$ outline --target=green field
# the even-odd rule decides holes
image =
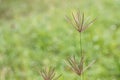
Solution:
[[[85,18],[90,17],[90,19],[97,17],[97,19],[94,24],[90,27],[84,32],[82,34],[82,45],[86,60],[86,64],[96,59],[96,63],[89,69],[84,73],[84,80],[120,80],[120,0],[0,0],[0,80],[43,80],[39,73],[39,71],[44,67],[55,66],[57,75],[62,74],[59,80],[77,80],[76,77],[77,77],[66,65],[64,61],[68,56],[75,55],[79,52],[79,34],[65,19],[65,15],[71,16],[71,13],[77,10],[81,10],[80,11],[85,13]]]

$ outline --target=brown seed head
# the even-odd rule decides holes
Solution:
[[[83,64],[84,66],[84,56],[81,57],[80,62],[76,60],[78,59],[75,58],[75,56],[71,56],[73,57],[69,57],[66,61],[68,61],[66,63],[73,71],[74,72],[78,75],[81,76],[81,74],[85,71],[90,67],[92,66],[95,61],[95,60],[90,63],[89,65],[84,68]]]
[[[71,26],[75,26],[74,27],[78,32],[82,32],[92,24],[96,19],[96,18],[91,21],[87,22],[85,22],[85,20],[84,13],[80,14],[82,13],[78,12],[76,14],[72,13],[72,19],[67,16],[66,15],[66,20],[71,24],[73,25]]]
[[[58,80],[56,79],[60,78],[61,75],[60,75],[56,77],[55,68],[50,67],[48,70],[46,69],[41,70],[40,73],[40,74],[44,80]]]

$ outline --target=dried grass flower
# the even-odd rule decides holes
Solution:
[[[84,13],[80,13],[79,11],[77,12],[75,13],[77,14],[72,13],[72,20],[70,17],[66,16],[66,20],[71,24],[73,25],[71,26],[75,26],[74,27],[78,32],[82,32],[92,24],[96,19],[96,18],[88,22],[84,22],[86,21],[84,15]]]
[[[66,63],[73,71],[74,72],[78,75],[81,76],[83,72],[87,70],[88,68],[92,66],[95,61],[94,59],[89,65],[85,67],[83,66],[84,64],[84,56],[81,57],[80,62],[77,60],[75,56],[71,56],[73,57],[68,57],[68,60],[67,58]]]
[[[56,77],[55,68],[51,67],[48,69],[46,68],[41,70],[40,73],[40,74],[44,80],[59,80],[57,79],[61,77],[61,75],[57,76]]]

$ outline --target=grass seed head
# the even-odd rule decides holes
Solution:
[[[80,13],[79,11],[77,12],[75,13],[77,14],[73,13],[72,14],[72,20],[70,17],[66,16],[67,23],[68,21],[71,25],[72,23],[72,25],[77,31],[81,33],[82,32],[92,24],[96,19],[96,18],[88,22],[85,22],[85,20],[84,13]]]
[[[49,69],[45,69],[47,68],[41,70],[40,73],[40,74],[44,80],[58,80],[58,77],[59,79],[61,75],[57,76],[56,77],[55,68],[51,67]]]
[[[68,60],[67,58],[66,63],[73,71],[74,72],[79,76],[81,76],[84,71],[85,71],[92,66],[95,62],[95,60],[94,60],[89,64],[87,64],[89,65],[85,67],[83,66],[84,64],[84,60],[85,62],[84,57],[83,55],[80,60],[80,61],[77,60],[75,56],[71,56],[73,57],[68,57]]]

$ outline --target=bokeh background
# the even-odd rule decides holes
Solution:
[[[66,65],[64,61],[67,57],[71,55],[76,55],[80,51],[79,46],[79,34],[71,25],[67,23],[65,19],[65,15],[71,16],[71,12],[78,10],[85,13],[85,18],[90,17],[90,19],[97,17],[97,19],[94,24],[85,31],[82,35],[82,45],[84,52],[86,56],[86,64],[96,59],[96,63],[89,69],[85,72],[85,76],[86,80],[120,80],[120,8],[120,0],[0,0],[0,80],[42,80],[42,79],[38,72],[41,68],[46,67],[52,66],[56,67],[57,74],[62,74],[61,80],[75,80],[76,76]]]

